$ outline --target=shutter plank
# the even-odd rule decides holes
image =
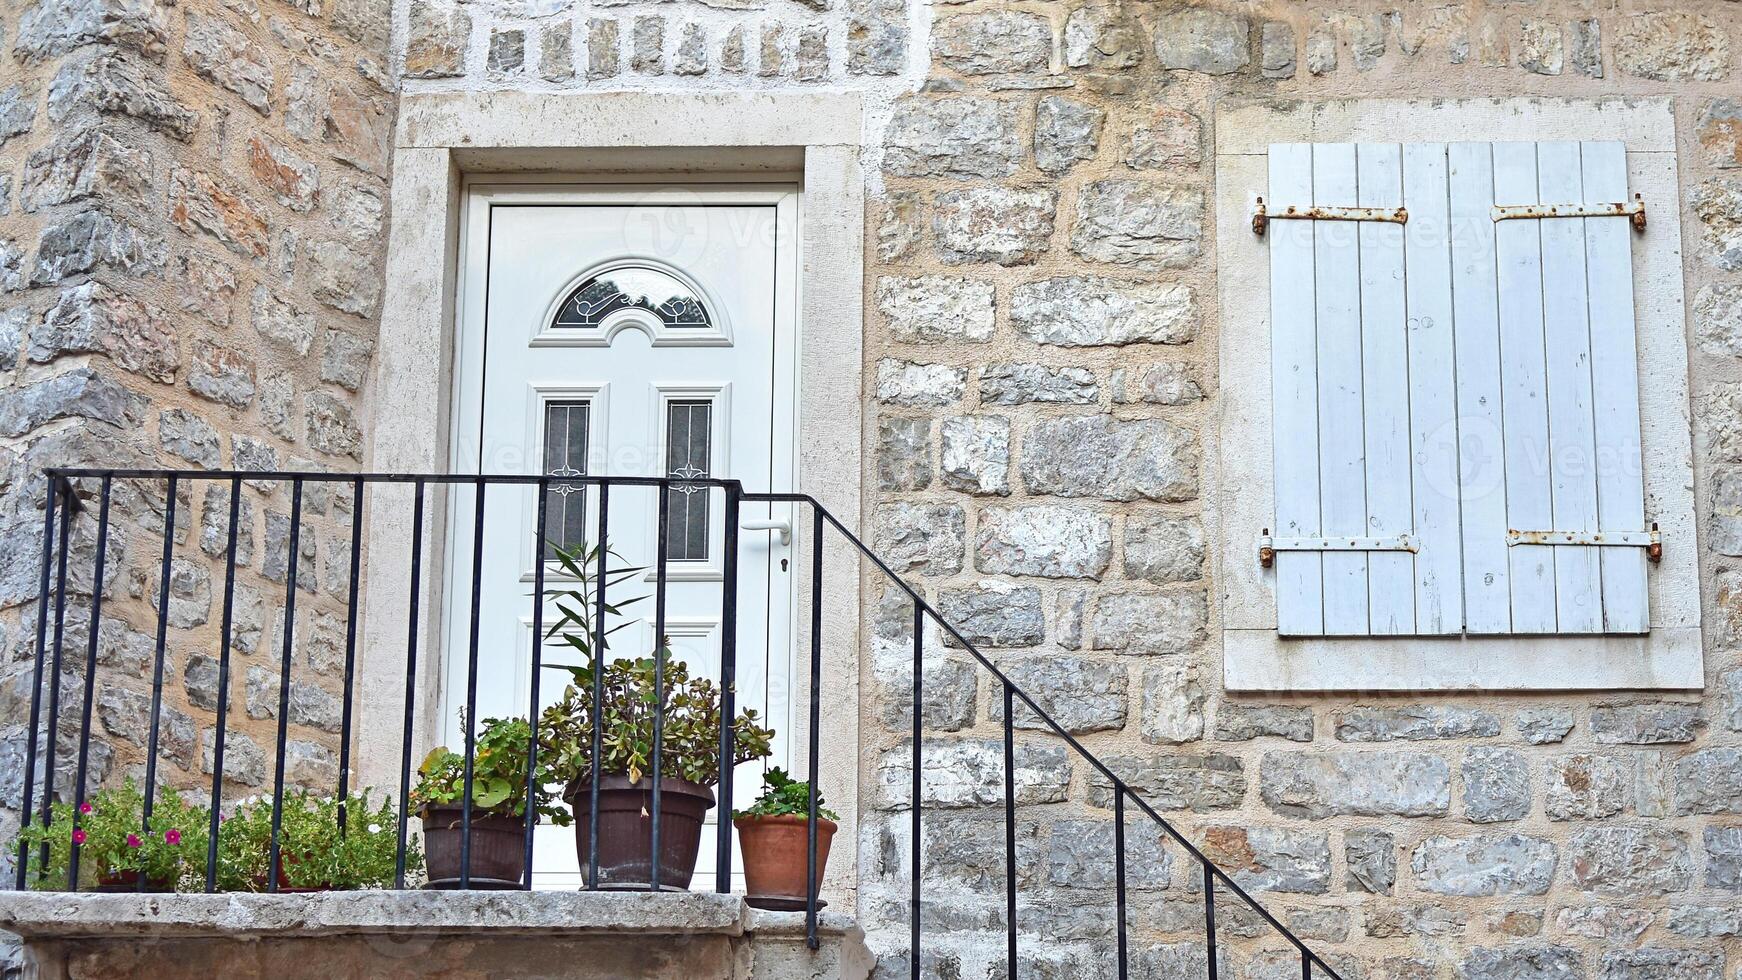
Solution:
[[[1583,222],[1590,302],[1591,363],[1599,530],[1634,531],[1646,529],[1642,479],[1639,389],[1629,222],[1618,219],[1587,219]],[[1646,557],[1640,548],[1602,548],[1600,554],[1604,627],[1609,632],[1640,633],[1649,628]],[[1625,151],[1620,142],[1586,142],[1581,148],[1584,202],[1609,203],[1629,199]]]
[[[1364,221],[1357,226],[1360,300],[1360,322],[1367,535],[1383,537],[1413,532],[1410,448],[1410,378],[1404,283],[1404,225]],[[1407,552],[1374,552],[1367,555],[1368,575],[1369,632],[1377,636],[1415,633],[1415,556]],[[1392,208],[1402,206],[1402,154],[1399,144],[1360,144],[1357,148],[1358,206]]]
[[[1315,221],[1313,247],[1319,384],[1318,411],[1321,533],[1326,536],[1364,536],[1367,519],[1363,425],[1363,393],[1358,235],[1357,222]],[[1360,552],[1329,552],[1324,554],[1324,629],[1327,634],[1363,635],[1369,632],[1368,554]],[[1354,144],[1314,144],[1313,149],[1313,204],[1323,206],[1350,206],[1357,196],[1357,158]]]
[[[1495,225],[1507,520],[1513,529],[1551,529],[1553,521],[1544,340],[1540,220],[1508,220]],[[1522,546],[1510,548],[1513,633],[1551,633],[1556,631],[1555,558],[1553,546]],[[1495,201],[1502,205],[1538,204],[1535,144],[1530,143],[1493,143]]]
[[[1312,221],[1276,221],[1267,230],[1271,268],[1271,311],[1273,402],[1273,455],[1277,535],[1315,538],[1320,532],[1317,357],[1315,334],[1315,296]],[[1278,633],[1284,635],[1323,635],[1322,556],[1315,552],[1284,551],[1275,560]],[[1289,144],[1270,147],[1268,201],[1279,207],[1312,201],[1313,150],[1309,144]]]
[[[1464,614],[1464,629],[1474,634],[1503,634],[1511,631],[1510,558],[1505,538],[1507,526],[1496,260],[1496,228],[1490,217],[1494,199],[1494,163],[1488,143],[1453,143],[1448,146],[1450,241],[1456,388],[1457,431]]]
[[[1463,612],[1455,358],[1447,146],[1443,144],[1410,144],[1402,147],[1403,201],[1411,217],[1402,230],[1404,242],[1410,455],[1414,534],[1421,546],[1414,558],[1416,632],[1426,634],[1458,633],[1463,627]]]
[[[1539,225],[1544,303],[1544,330],[1553,524],[1546,529],[1580,531],[1597,530],[1597,486],[1592,404],[1591,329],[1589,318],[1584,230],[1585,218],[1564,218],[1519,222]],[[1564,633],[1594,633],[1602,631],[1602,591],[1598,547],[1567,545],[1554,547],[1558,631]],[[1583,201],[1580,149],[1578,142],[1558,141],[1537,143],[1538,196],[1543,203],[1568,204]]]

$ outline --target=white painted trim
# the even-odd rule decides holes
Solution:
[[[457,253],[466,218],[462,192],[469,174],[532,185],[592,175],[615,184],[799,181],[799,196],[781,205],[781,225],[797,228],[799,341],[790,355],[799,415],[793,467],[773,480],[816,497],[849,528],[861,528],[864,414],[862,404],[865,178],[860,162],[863,113],[859,94],[807,92],[729,94],[496,92],[411,94],[401,99],[392,169],[391,227],[375,375],[363,413],[366,468],[407,472],[446,472],[451,443]],[[401,737],[396,707],[403,704],[412,489],[392,486],[371,501],[365,523],[369,572],[361,586],[365,643],[357,693],[360,785],[396,784]],[[831,721],[821,788],[843,814],[840,837],[854,841],[859,797],[860,563],[837,560],[824,565],[824,717]],[[418,640],[420,668],[412,753],[419,759],[441,728],[434,710],[440,699],[440,671],[427,669],[442,633],[440,589],[432,573],[444,561],[446,494],[432,489],[427,502]],[[786,517],[797,527],[795,575],[808,578],[807,522],[792,505],[746,508],[744,518]],[[824,893],[852,903],[858,849],[841,848],[830,865]],[[788,699],[786,727],[807,714],[802,692]],[[802,608],[793,608],[794,624],[809,622]]]
[[[1692,467],[1691,423],[1673,115],[1670,99],[1568,100],[1523,98],[1457,101],[1350,100],[1321,103],[1260,103],[1223,107],[1217,121],[1217,261],[1220,307],[1218,452],[1207,469],[1205,502],[1220,598],[1225,687],[1232,691],[1384,691],[1627,689],[1699,689],[1703,684],[1701,621]],[[1271,465],[1270,269],[1266,244],[1249,228],[1252,205],[1267,183],[1267,147],[1275,142],[1425,142],[1620,138],[1627,147],[1629,189],[1643,194],[1654,221],[1633,243],[1647,520],[1660,523],[1665,559],[1650,571],[1651,632],[1644,636],[1282,639],[1277,636],[1273,578],[1257,561],[1257,535],[1273,523],[1274,482]]]

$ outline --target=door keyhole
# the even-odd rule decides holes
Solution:
[[[780,564],[782,572],[786,572],[788,569],[788,559],[783,557],[780,561]]]

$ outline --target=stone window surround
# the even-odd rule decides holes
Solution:
[[[851,529],[861,526],[862,439],[840,435],[862,429],[861,400],[838,395],[862,390],[864,189],[860,165],[861,99],[851,93],[492,93],[407,94],[401,102],[392,167],[392,198],[385,287],[373,385],[368,388],[365,470],[381,472],[448,472],[451,452],[450,401],[462,217],[468,182],[626,183],[667,180],[686,183],[787,180],[799,185],[799,437],[796,490],[810,493]],[[405,597],[409,590],[410,490],[399,487],[402,498],[382,495],[365,523],[367,553],[393,557],[367,565],[362,586],[363,636],[393,639],[364,644],[357,676],[358,704],[394,707],[359,715],[357,785],[393,786],[398,781],[405,668]],[[859,562],[825,560],[822,716],[830,720],[821,788],[843,815],[841,839],[854,841],[857,805]],[[427,668],[441,636],[441,577],[426,571],[420,599],[418,716],[414,724],[414,758],[421,758],[442,731],[436,715],[441,671]],[[433,487],[426,503],[424,568],[441,568],[445,500]],[[839,895],[856,881],[856,847],[836,848],[825,887]],[[808,649],[808,606],[801,588],[796,649]],[[808,582],[809,547],[799,546],[794,581]],[[805,717],[802,690],[794,717]],[[827,552],[844,556],[837,540]]]
[[[1225,687],[1231,691],[1466,691],[1700,689],[1704,683],[1685,324],[1673,105],[1669,98],[1580,100],[1523,97],[1461,100],[1357,100],[1224,104],[1216,122],[1217,261],[1221,310],[1219,452],[1206,479],[1207,523],[1215,526]],[[1652,220],[1645,235],[1634,237],[1636,307],[1639,336],[1645,491],[1651,517],[1661,525],[1665,559],[1649,571],[1651,632],[1643,637],[1351,638],[1284,639],[1277,636],[1273,581],[1256,561],[1256,535],[1273,521],[1268,251],[1249,226],[1252,204],[1267,182],[1267,149],[1271,143],[1552,140],[1621,139],[1627,147],[1630,190],[1643,194]]]

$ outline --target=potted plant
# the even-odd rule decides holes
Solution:
[[[601,733],[599,772],[599,887],[646,888],[652,881],[652,767],[657,661],[652,658],[612,660],[602,675],[602,703],[597,715]],[[686,889],[693,875],[705,813],[716,802],[712,788],[719,783],[720,691],[709,679],[690,677],[686,663],[668,657],[664,667],[661,797],[660,888]],[[587,874],[592,792],[593,672],[590,667],[570,667],[575,680],[540,718],[540,752],[566,784],[563,796],[573,810],[578,853]],[[769,756],[773,732],[758,725],[755,710],[744,710],[733,720],[735,765]]]
[[[345,803],[346,819],[341,827],[337,798],[294,789],[283,796],[280,824],[276,891],[290,893],[389,887],[395,880],[397,868],[397,815],[391,803],[385,802],[372,809],[366,791]],[[226,891],[266,891],[269,887],[273,803],[269,797],[246,800],[221,824],[219,886]],[[413,873],[422,867],[422,854],[413,836],[407,843],[406,868]]]
[[[528,819],[548,818],[557,825],[568,825],[568,814],[557,805],[548,787],[557,778],[542,758],[529,813],[527,796],[527,770],[531,733],[529,723],[521,718],[486,719],[475,740],[472,774],[469,881],[472,888],[520,888],[525,870],[525,836]],[[422,821],[430,888],[455,888],[460,884],[465,788],[464,756],[443,746],[431,751],[420,766],[420,778],[409,799]]]
[[[75,805],[68,800],[55,803],[48,824],[34,824],[21,830],[18,839],[27,845],[28,878],[36,889],[66,890],[73,846],[79,845],[80,861],[79,887],[108,892],[136,891],[143,877],[146,892],[169,892],[196,867],[203,874],[207,820],[205,808],[188,805],[174,790],[161,790],[147,826],[143,811],[144,795],[130,779],[121,786],[101,789],[84,802],[75,816]],[[41,855],[46,844],[47,860]]]
[[[764,793],[748,808],[733,815],[742,851],[748,903],[754,907],[775,910],[804,909],[807,899],[809,805],[810,783],[796,780],[777,766],[764,774]],[[820,888],[839,815],[823,806],[823,796],[817,795],[817,849],[815,885]]]

